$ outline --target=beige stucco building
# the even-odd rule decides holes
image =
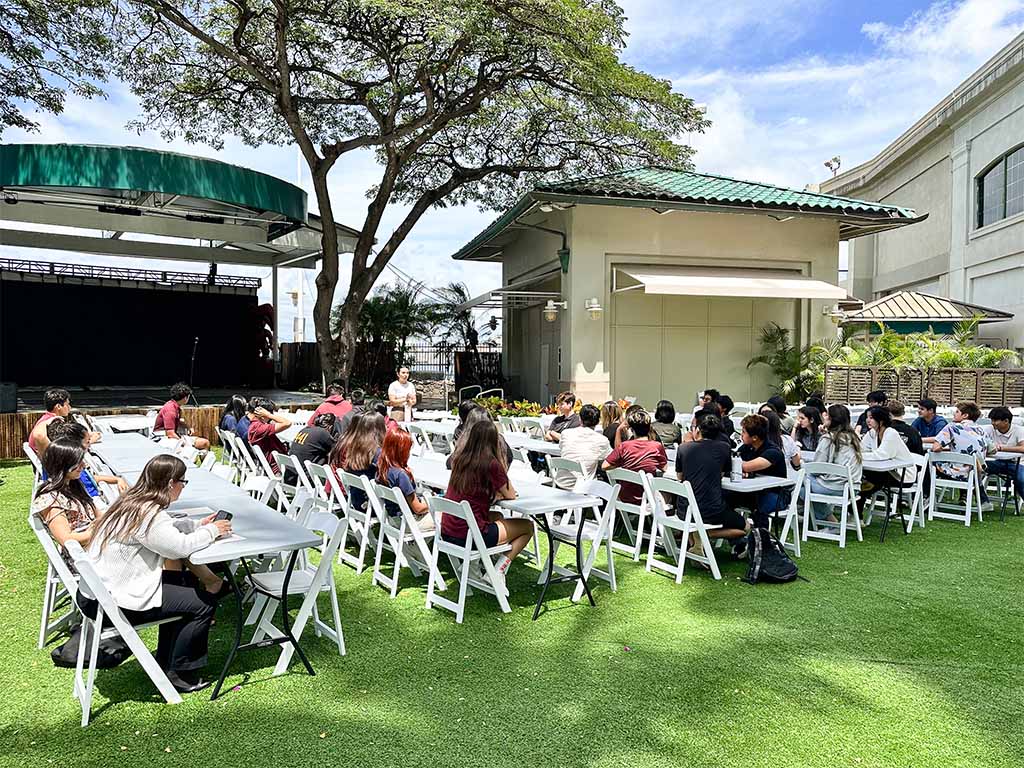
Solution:
[[[899,290],[913,290],[1011,312],[1015,319],[986,326],[982,336],[1024,350],[1024,37],[1022,33],[873,159],[819,185],[822,192],[911,207],[928,213],[928,219],[908,230],[888,231],[857,239],[850,244],[848,289],[866,302]]]
[[[835,333],[829,311],[847,293],[835,286],[839,240],[916,221],[914,211],[700,174],[662,169],[642,169],[591,179],[540,185],[454,255],[458,259],[502,262],[503,285],[466,305],[503,309],[503,343],[507,393],[547,403],[559,390],[572,389],[588,403],[632,395],[650,406],[663,397],[688,407],[699,390],[713,385],[738,401],[766,398],[772,385],[767,367],[746,368],[750,358],[760,352],[759,331],[771,321],[789,329],[797,342],[806,343]]]

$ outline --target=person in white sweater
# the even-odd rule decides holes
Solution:
[[[165,508],[179,497],[187,483],[185,463],[173,455],[158,455],[147,463],[138,482],[111,507],[94,527],[88,551],[104,584],[129,621],[134,624],[148,622],[168,616],[182,616],[181,620],[160,625],[156,660],[166,672],[171,683],[182,693],[201,690],[210,684],[198,676],[207,661],[208,635],[218,597],[191,572],[165,569],[165,561],[180,561],[232,531],[228,520],[216,521],[210,516],[198,522],[169,516]],[[79,604],[86,615],[95,616],[97,601],[80,594]]]
[[[867,461],[882,461],[895,460],[899,462],[913,462],[913,456],[897,430],[892,427],[892,416],[888,409],[880,406],[874,406],[868,409],[866,422],[868,429],[862,437],[862,460]],[[911,464],[904,469],[880,471],[864,469],[859,504],[862,507],[866,499],[881,488],[898,488],[902,480],[905,485],[913,486],[917,476],[917,466]]]
[[[819,441],[813,461],[836,464],[849,468],[849,476],[856,491],[860,487],[863,469],[860,438],[851,427],[850,412],[846,406],[839,404],[833,404],[822,414],[823,422],[826,430]],[[807,481],[812,493],[826,495],[839,496],[843,493],[847,480],[847,476],[819,475],[809,475]],[[817,519],[832,522],[836,522],[830,506],[822,502],[811,502],[812,509]]]

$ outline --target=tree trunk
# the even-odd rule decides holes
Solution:
[[[331,331],[331,316],[334,292],[337,285],[339,264],[337,232],[326,178],[327,173],[311,167],[311,173],[323,228],[321,243],[322,251],[321,255],[322,267],[316,279],[317,295],[313,310],[314,327],[324,380],[328,383],[340,378],[347,391],[349,368],[341,368],[342,351],[339,343],[333,337]],[[352,345],[351,349],[354,353],[355,322],[351,325]]]

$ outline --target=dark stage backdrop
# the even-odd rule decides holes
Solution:
[[[265,387],[271,384],[271,364],[261,360],[263,318],[258,314],[256,295],[187,292],[88,285],[0,281],[0,381],[14,381],[21,386],[164,385],[188,380],[194,340],[199,337],[194,386],[219,386]]]

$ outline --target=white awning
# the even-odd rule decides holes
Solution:
[[[520,309],[545,303],[548,299],[561,300],[561,291],[533,291],[525,289],[547,281],[559,275],[559,268],[555,267],[538,274],[489,291],[462,304],[455,308],[457,312],[474,309]]]
[[[616,280],[615,291],[622,291],[641,288],[648,294],[774,298],[817,299],[834,300],[847,298],[846,290],[830,283],[805,277],[795,272],[731,268],[698,268],[665,266],[623,265],[615,268],[627,278],[624,285],[622,280]],[[628,284],[631,279],[635,284]]]

